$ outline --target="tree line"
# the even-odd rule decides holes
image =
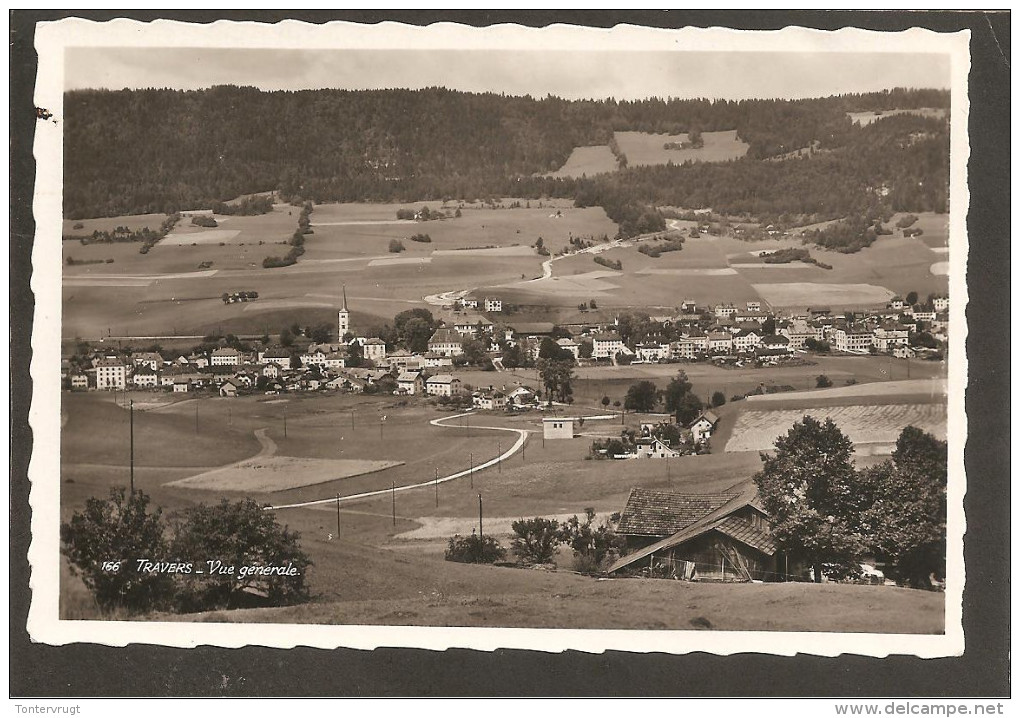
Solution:
[[[210,206],[240,195],[277,188],[284,199],[297,196],[321,201],[406,201],[487,196],[572,197],[593,181],[541,176],[562,166],[575,146],[610,143],[616,130],[674,133],[733,129],[750,147],[742,172],[759,160],[810,146],[833,152],[848,148],[860,155],[863,138],[882,134],[887,126],[928,121],[933,129],[917,129],[912,140],[890,157],[872,151],[855,169],[854,180],[881,173],[868,163],[918,163],[917,155],[941,156],[942,146],[928,147],[943,121],[900,114],[862,128],[849,122],[848,111],[949,106],[948,92],[906,90],[803,100],[688,100],[670,99],[577,101],[459,92],[444,89],[351,91],[333,90],[263,92],[251,87],[220,86],[202,90],[76,90],[65,95],[65,218],[175,211],[190,206]],[[812,182],[785,182],[781,191],[769,191],[770,172],[790,172],[755,168],[755,183],[767,196],[761,199],[725,189],[726,182],[703,184],[706,164],[668,177],[681,184],[656,186],[655,168],[628,168],[625,182],[639,181],[640,192],[622,195],[612,182],[599,203],[621,225],[642,223],[642,205],[719,206],[715,199],[703,199],[706,189],[722,190],[722,202],[761,212],[797,211],[777,202],[783,196],[797,206],[795,186]],[[849,168],[825,165],[811,176]],[[252,200],[246,210],[262,209],[266,200]],[[661,195],[682,196],[685,202],[663,202]],[[920,192],[919,204],[928,190],[901,189],[906,194]],[[623,210],[638,205],[634,218]],[[731,168],[724,180],[737,178]]]

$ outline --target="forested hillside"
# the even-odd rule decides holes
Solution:
[[[246,193],[276,189],[285,197],[329,201],[402,201],[495,196],[576,198],[579,205],[602,205],[625,234],[660,229],[663,221],[653,205],[670,205],[757,216],[808,215],[832,219],[879,202],[894,209],[916,211],[945,209],[948,161],[948,130],[946,120],[908,115],[889,117],[864,127],[851,123],[847,111],[949,107],[948,92],[906,90],[805,100],[711,101],[707,100],[581,101],[456,92],[440,88],[417,90],[264,92],[246,87],[221,86],[199,91],[143,90],[69,92],[65,99],[65,218],[84,218],[204,207]],[[734,129],[750,147],[746,157],[732,162],[640,167],[590,178],[549,178],[537,176],[560,167],[575,146],[607,144],[617,130],[673,133]],[[810,146],[803,158],[763,162]]]

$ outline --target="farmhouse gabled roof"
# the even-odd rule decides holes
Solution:
[[[617,342],[623,341],[621,337],[618,333],[614,332],[603,333],[597,334],[593,337],[594,341]]]
[[[400,373],[397,378],[397,382],[414,382],[418,380],[421,376],[420,372],[406,371]]]
[[[521,335],[538,335],[551,334],[554,326],[551,322],[533,322],[531,323],[517,323],[513,325],[515,333]]]
[[[690,525],[732,500],[736,494],[694,494],[685,492],[632,488],[616,532],[622,534],[652,536],[669,536]]]
[[[460,334],[451,329],[443,327],[438,329],[428,341],[428,345],[437,344],[462,344],[462,338]]]
[[[710,411],[706,411],[699,415],[691,425],[695,424],[702,419],[704,419],[714,426],[719,420],[717,415]]]
[[[775,553],[776,547],[770,536],[748,522],[733,516],[735,512],[746,506],[750,506],[765,514],[758,498],[756,486],[751,482],[746,482],[740,489],[740,493],[731,495],[730,500],[672,535],[664,539],[625,556],[616,561],[607,571],[611,573],[646,558],[654,553],[674,547],[714,529],[763,552],[770,555]]]
[[[451,384],[456,381],[461,381],[449,374],[437,374],[427,380],[426,384]]]

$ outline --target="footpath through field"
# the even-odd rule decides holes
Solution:
[[[268,506],[266,510],[275,510],[306,507],[310,506],[358,500],[421,488],[430,488],[477,472],[483,469],[496,465],[512,456],[523,447],[529,430],[494,426],[478,426],[472,425],[471,429],[484,429],[511,432],[518,435],[517,440],[506,452],[488,461],[469,469],[454,473],[447,476],[418,483],[339,497],[334,496],[329,498],[276,506]],[[474,412],[463,413],[431,420],[430,425],[444,428],[446,422],[472,415]]]

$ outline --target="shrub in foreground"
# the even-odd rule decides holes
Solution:
[[[463,563],[492,563],[503,560],[506,556],[506,551],[493,537],[489,536],[480,537],[473,532],[470,536],[462,537],[458,534],[450,538],[445,554],[445,560]]]
[[[511,543],[512,550],[519,560],[528,563],[549,563],[552,559],[559,541],[558,531],[559,527],[558,521],[539,517],[529,519],[521,519],[513,522],[511,526],[515,535]]]

